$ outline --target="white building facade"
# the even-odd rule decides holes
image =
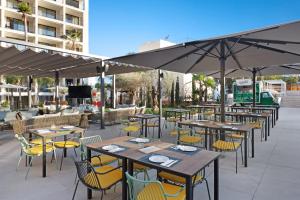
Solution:
[[[28,3],[32,12],[28,17],[28,42],[50,46],[68,50],[72,50],[85,53],[88,53],[88,0],[22,0],[24,2]],[[25,40],[24,31],[24,23],[22,19],[22,14],[18,12],[17,8],[20,0],[0,0],[0,19],[1,23],[0,32],[0,37],[10,38],[20,40]],[[71,42],[62,38],[62,36],[68,34],[68,32],[74,30],[75,30],[81,33],[81,38],[76,41],[76,47],[73,49]]]

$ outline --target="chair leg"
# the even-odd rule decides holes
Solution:
[[[61,161],[60,165],[60,169],[59,169],[61,172],[62,166],[64,155],[64,151],[62,151]]]
[[[77,156],[76,148],[73,148],[76,158]]]
[[[26,181],[28,176],[31,166],[32,166],[32,163],[33,157],[31,157],[28,168],[25,178]]]
[[[21,152],[20,157],[17,164],[16,171],[18,171],[18,168],[22,159],[22,154]]]
[[[101,191],[101,200],[103,200],[104,193],[105,192]]]
[[[209,200],[211,200],[211,197],[208,183],[207,179],[206,178],[204,179],[206,184],[208,194]]]
[[[72,200],[74,200],[76,193],[79,182],[79,179],[76,184],[75,189],[73,195]]]
[[[236,174],[237,172],[237,150],[236,152]]]

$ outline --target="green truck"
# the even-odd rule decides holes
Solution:
[[[253,100],[253,95],[252,80],[250,79],[237,79],[233,84],[233,102],[236,104],[246,105],[247,104],[251,104]],[[280,105],[281,98],[280,97],[276,97],[271,91],[267,91],[263,90],[263,82],[261,81],[257,81],[256,84],[256,104],[261,105]]]

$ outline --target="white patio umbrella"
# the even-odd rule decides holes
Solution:
[[[225,87],[225,70],[244,69],[252,69],[258,67],[267,67],[297,63],[300,63],[300,21],[284,24],[254,30],[203,40],[194,41],[180,44],[165,48],[109,59],[114,61],[159,69],[185,73],[198,73],[202,72],[209,73],[220,71],[221,81],[221,120],[225,122]]]

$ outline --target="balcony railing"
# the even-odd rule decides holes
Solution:
[[[73,0],[66,0],[66,4],[74,7],[79,8],[79,1]]]

